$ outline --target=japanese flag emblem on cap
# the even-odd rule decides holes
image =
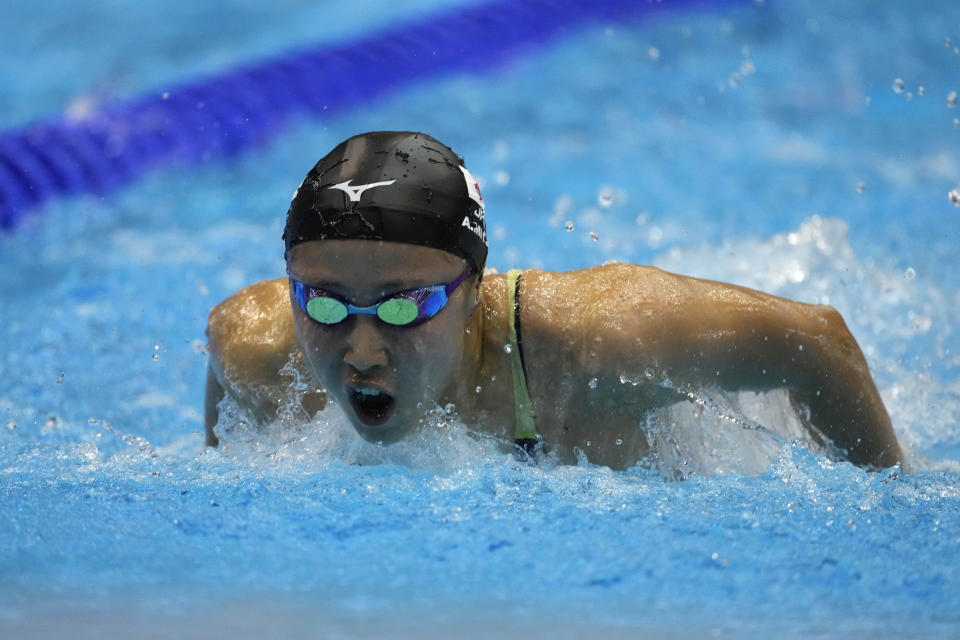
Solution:
[[[485,207],[478,183],[469,171],[463,166],[459,166],[460,169],[464,176],[467,188],[469,198],[478,204],[479,209],[478,213],[479,217],[483,218],[485,214]]]

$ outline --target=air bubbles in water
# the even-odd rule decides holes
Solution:
[[[589,234],[590,239],[594,242],[598,242],[599,237],[596,231],[590,231]]]
[[[569,220],[565,222],[564,227],[567,232],[570,232],[574,230],[574,223]]]
[[[597,388],[598,382],[597,377],[596,379],[595,377],[590,379],[588,383],[588,387],[593,390]]]
[[[957,103],[957,99],[958,95],[956,91],[951,91],[946,98],[946,103],[949,109],[955,107]]]
[[[865,190],[867,184],[863,181],[858,181],[856,185],[856,190],[858,194],[863,194]]]
[[[512,351],[512,346],[508,343],[509,344],[505,344],[503,348],[505,353],[510,354]]]
[[[648,52],[648,57],[652,60],[657,62],[660,58],[661,54],[660,50],[656,47],[649,47]]]
[[[949,201],[955,206],[960,207],[960,185],[949,192],[948,195]]]
[[[893,92],[897,94],[901,94],[904,92],[905,84],[903,78],[895,78],[892,84],[892,88]]]
[[[916,276],[916,270],[912,267],[908,267],[904,273],[904,278],[908,280],[913,280]]]

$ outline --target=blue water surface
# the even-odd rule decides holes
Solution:
[[[335,118],[299,119],[269,142],[232,160],[163,169],[105,198],[86,196],[49,203],[0,242],[0,590],[0,633],[5,637],[317,637],[844,637],[878,633],[947,638],[960,636],[960,272],[956,258],[960,213],[947,196],[960,182],[960,107],[949,107],[948,95],[960,89],[960,11],[955,2],[764,1],[675,9],[651,18],[586,26],[491,71],[459,74],[421,83]],[[247,283],[283,275],[281,224],[291,193],[317,158],[346,136],[372,129],[418,129],[432,133],[462,154],[483,187],[493,267],[571,269],[621,259],[837,306],[866,354],[912,469],[870,473],[779,441],[759,472],[720,456],[702,455],[680,483],[640,467],[621,472],[591,465],[527,467],[446,415],[412,442],[384,449],[362,443],[336,411],[307,426],[278,423],[264,434],[250,435],[228,409],[221,449],[201,446],[206,316],[211,306]],[[241,1],[203,8],[168,2],[19,5],[0,8],[0,87],[0,125],[9,128],[213,73],[310,43],[337,42],[468,2],[361,3],[281,4],[266,10]],[[751,447],[750,437],[733,433],[727,445]]]

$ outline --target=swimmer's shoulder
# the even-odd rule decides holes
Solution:
[[[521,295],[524,310],[529,309],[531,315],[551,318],[568,326],[571,330],[588,328],[580,325],[584,323],[589,326],[612,313],[635,310],[645,306],[657,305],[664,293],[683,285],[684,278],[655,267],[625,263],[614,263],[605,265],[563,272],[532,270],[525,272]]]
[[[218,374],[230,382],[265,382],[275,376],[277,371],[288,359],[291,352],[297,349],[296,338],[286,279],[276,279],[263,281],[247,286],[215,306],[209,314],[207,331],[209,351],[213,359],[213,365]]]

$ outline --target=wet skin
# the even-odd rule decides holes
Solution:
[[[636,265],[611,265],[564,273],[524,271],[520,292],[524,355],[537,426],[547,447],[567,461],[573,461],[575,447],[585,451],[592,462],[620,468],[634,464],[648,449],[639,424],[645,412],[684,400],[684,390],[707,387],[760,391],[787,387],[794,400],[809,408],[812,431],[830,438],[857,465],[885,467],[904,459],[862,353],[837,312],[830,307],[798,303],[737,286],[686,277]],[[359,433],[368,440],[393,443],[421,424],[425,410],[453,403],[466,425],[510,442],[515,422],[507,345],[509,311],[504,276],[469,277],[434,318],[416,327],[391,327],[372,315],[351,316],[336,326],[323,326],[309,319],[290,298],[287,279],[261,282],[236,293],[211,311],[209,330],[211,359],[207,403],[207,442],[215,445],[216,404],[226,389],[261,421],[269,420],[283,401],[287,381],[277,373],[295,353],[303,353],[305,375],[312,376],[317,388],[303,397],[303,408],[311,414],[324,408],[328,395],[342,407]],[[332,291],[358,306],[367,306],[396,291],[453,281],[466,264],[455,256],[426,247],[359,240],[307,242],[292,248],[287,265],[296,279]],[[361,402],[364,394],[381,394],[373,412]],[[384,411],[382,395],[390,398]]]

